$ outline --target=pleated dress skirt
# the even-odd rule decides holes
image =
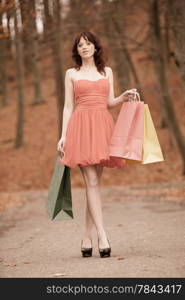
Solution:
[[[64,154],[60,161],[61,164],[73,168],[77,166],[84,166],[96,164],[111,168],[123,168],[128,166],[126,161],[122,158],[110,156],[109,151],[110,142],[115,124],[112,116],[107,108],[109,91],[109,82],[108,78],[102,78],[95,81],[83,79],[75,80],[74,82],[75,108],[69,120],[66,135],[64,150]]]

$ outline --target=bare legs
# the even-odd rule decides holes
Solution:
[[[88,166],[79,166],[83,176],[85,182],[86,188],[86,199],[87,197],[86,205],[85,228],[83,242],[83,246],[86,247],[90,247],[92,246],[91,242],[92,230],[94,226],[95,225],[99,239],[99,247],[102,248],[108,247],[109,245],[107,241],[106,234],[104,228],[102,212],[101,200],[100,193],[100,187],[99,185],[103,169],[103,167],[99,165],[92,165]]]

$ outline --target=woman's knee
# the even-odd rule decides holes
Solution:
[[[80,166],[81,172],[82,170],[83,178],[84,176],[86,186],[90,187],[94,187],[98,185],[99,183],[99,179],[96,168],[93,164],[92,166],[83,166],[85,167]]]
[[[98,174],[99,179],[99,181],[102,175],[103,170],[103,166],[102,166],[98,164],[94,165],[96,166],[97,176]]]

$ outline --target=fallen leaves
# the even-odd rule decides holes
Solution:
[[[126,258],[122,256],[120,256],[116,258],[118,259],[116,260],[122,260]]]

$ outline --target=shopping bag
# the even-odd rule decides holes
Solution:
[[[52,220],[60,220],[73,218],[72,203],[71,183],[70,172],[70,167],[61,164],[60,159],[61,155],[57,153],[57,156],[53,173],[51,181],[48,192],[48,196],[46,202],[46,209],[49,216]]]
[[[151,115],[148,104],[144,104],[144,137],[143,146],[142,157],[142,161],[128,161],[129,164],[136,163],[146,164],[151,163],[164,161],[164,158],[159,141],[157,135],[153,121]]]
[[[136,91],[134,101],[123,102],[120,112],[117,119],[111,139],[109,147],[109,155],[131,160],[136,160],[141,161],[142,159],[143,140],[144,136],[144,102],[140,100],[140,96]]]

